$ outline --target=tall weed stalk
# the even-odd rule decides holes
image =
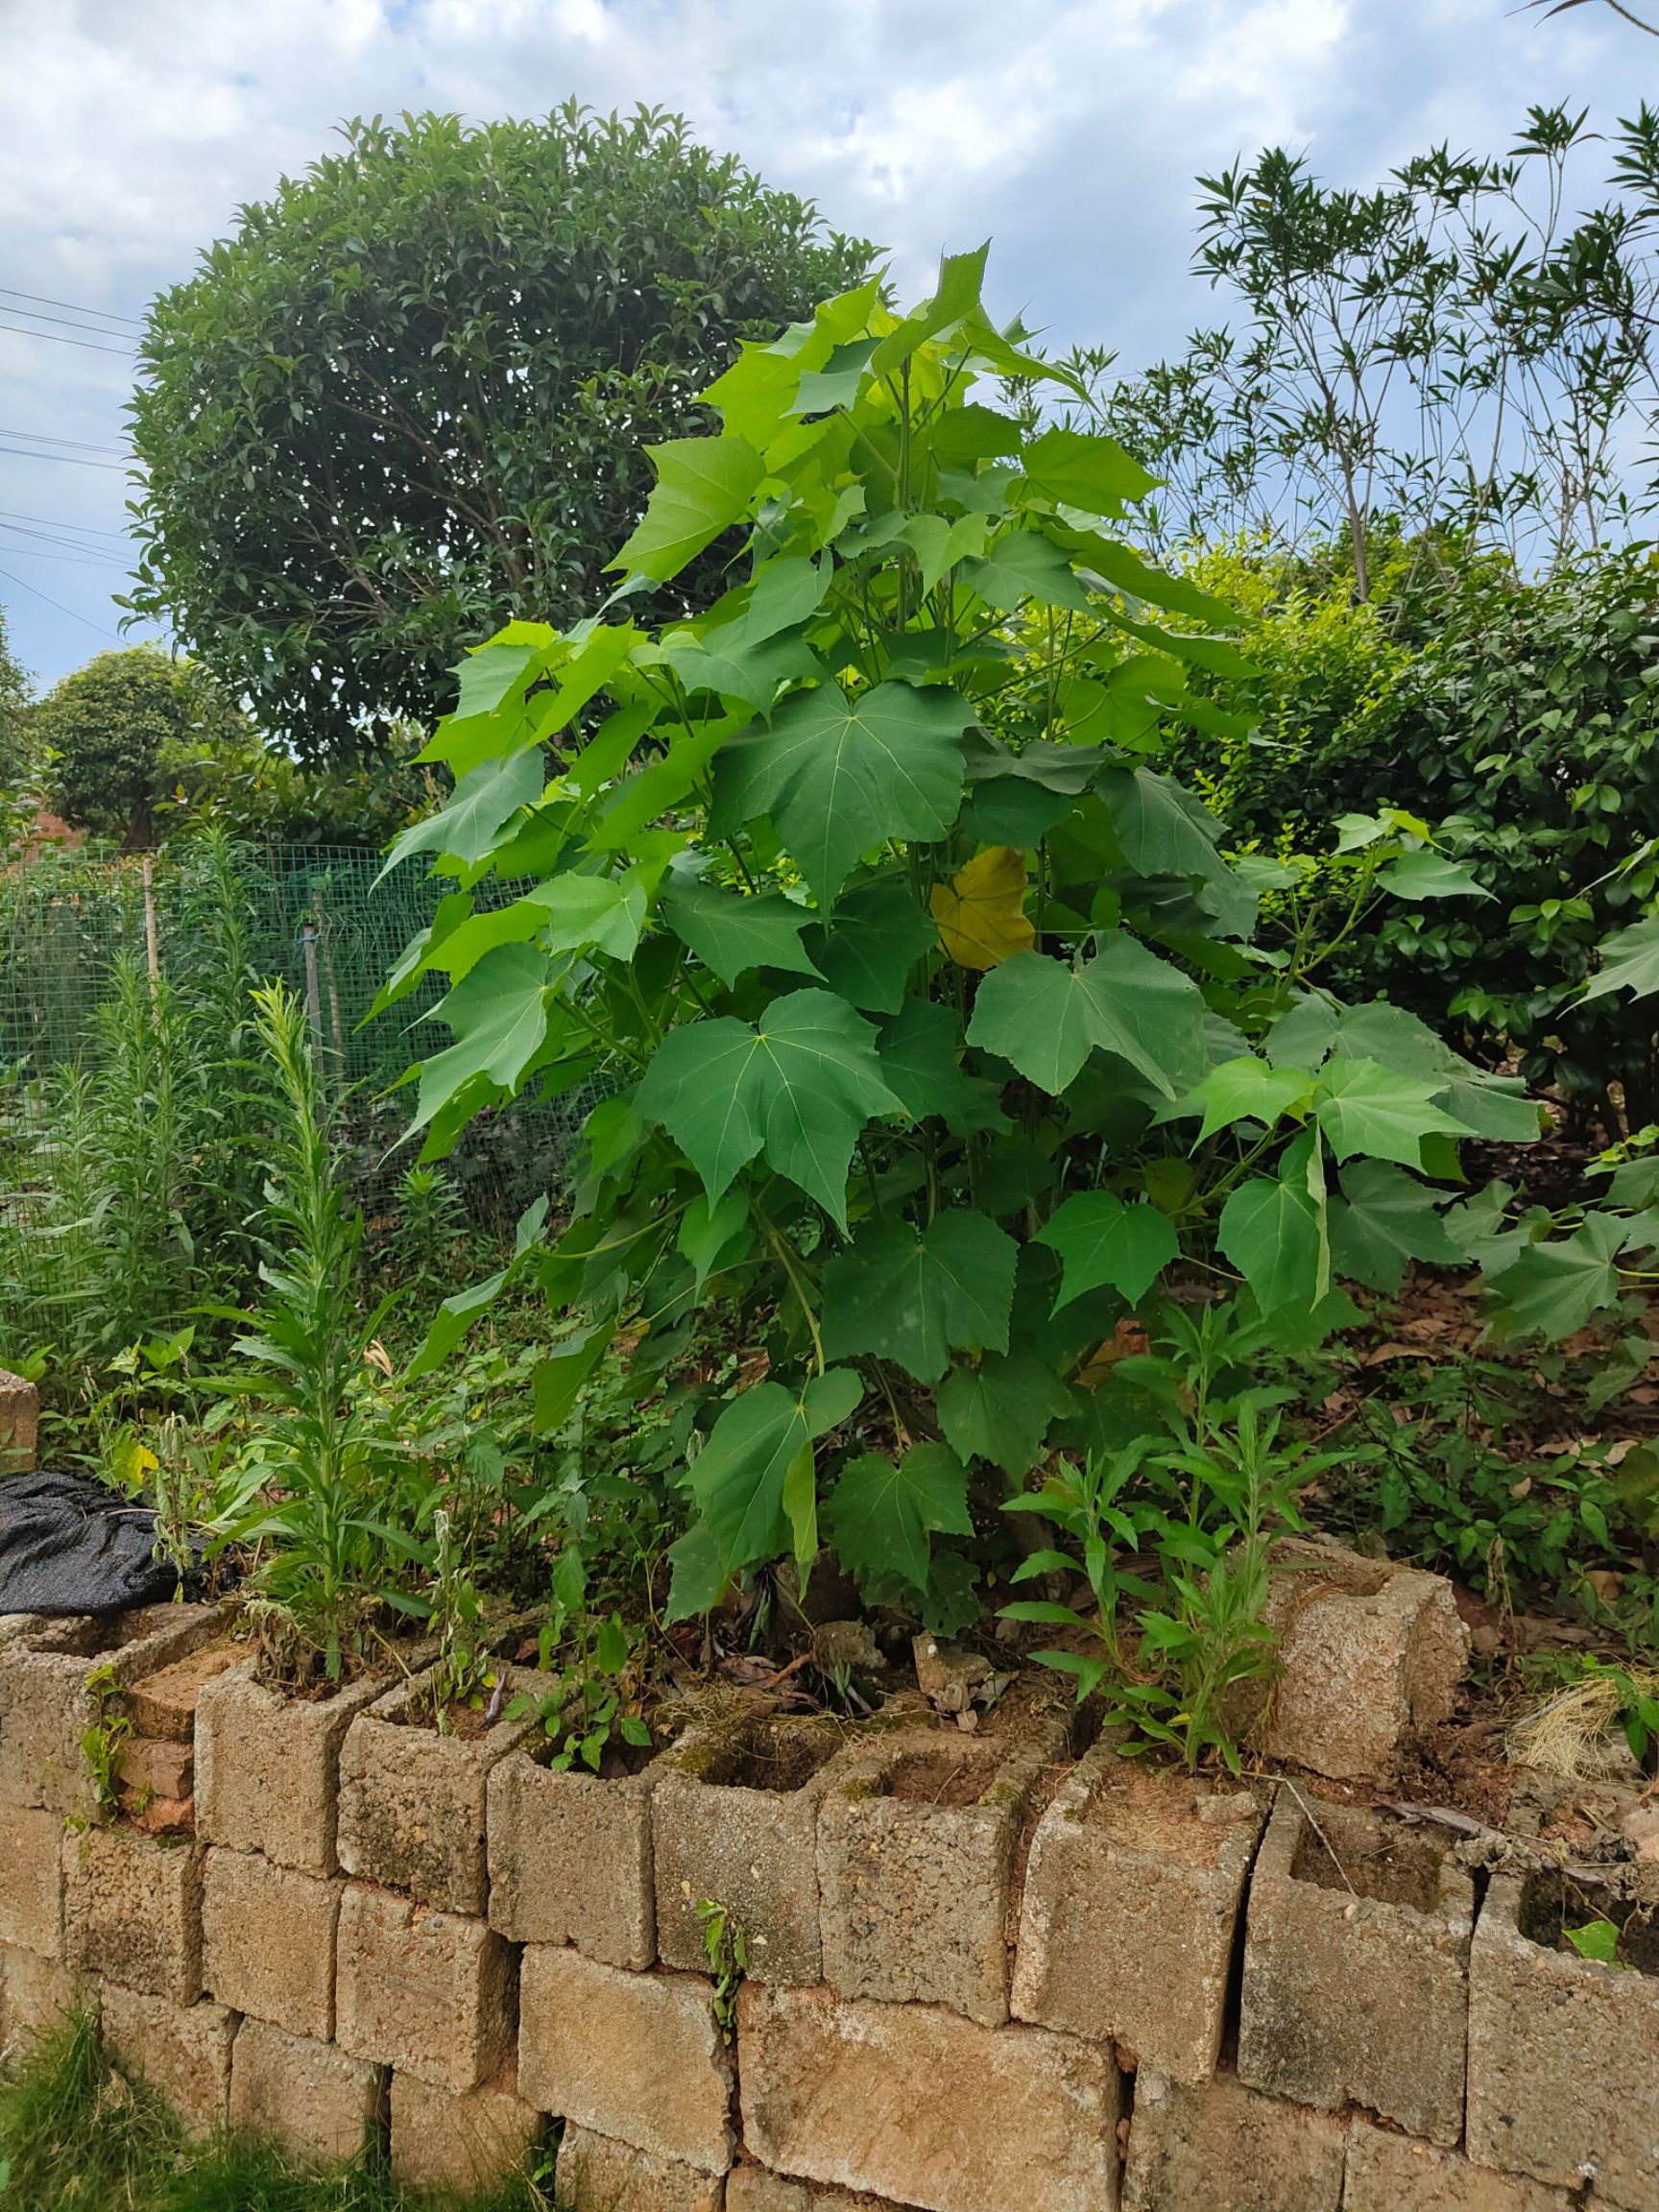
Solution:
[[[263,1301],[233,1347],[257,1372],[231,1385],[250,1399],[252,1434],[245,1450],[228,1532],[262,1551],[256,1575],[269,1671],[281,1677],[321,1673],[337,1681],[367,1647],[405,1563],[420,1557],[409,1527],[417,1516],[418,1463],[397,1433],[397,1407],[378,1335],[390,1300],[366,1312],[357,1298],[362,1214],[348,1207],[341,1186],[333,1123],[299,998],[278,982],[253,992],[254,1024],[284,1112],[261,1224]]]

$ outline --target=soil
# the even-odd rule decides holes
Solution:
[[[777,1793],[792,1793],[805,1786],[833,1755],[838,1745],[829,1732],[769,1721],[742,1733],[731,1748],[715,1755],[700,1778],[709,1785],[744,1788]]]
[[[953,1756],[944,1744],[938,1750],[921,1749],[902,1753],[886,1771],[881,1793],[895,1798],[944,1808],[965,1808],[976,1805],[997,1777],[997,1763],[989,1750],[966,1749]]]
[[[477,1742],[489,1734],[501,1719],[500,1711],[492,1714],[488,1700],[481,1708],[451,1700],[440,1712],[425,1704],[403,1719],[402,1725],[444,1735],[464,1743]]]
[[[1193,1817],[1199,1800],[1234,1793],[1205,1778],[1126,1758],[1106,1770],[1100,1788],[1092,1793],[1082,1816],[1087,1824],[1102,1828],[1131,1851],[1201,1868],[1216,1863],[1234,1825],[1229,1819]]]
[[[1494,1827],[1503,1826],[1516,1787],[1518,1771],[1503,1758],[1502,1719],[1491,1714],[1477,1714],[1407,1735],[1403,1743],[1389,1794],[1401,1800],[1429,1807],[1465,1812]]]
[[[1389,1819],[1326,1805],[1309,1810],[1292,1860],[1291,1879],[1331,1890],[1427,1911],[1434,1909],[1450,1838]]]
[[[1567,1937],[1567,1928],[1581,1928],[1588,1920],[1605,1918],[1620,1928],[1619,1962],[1646,1975],[1659,1976],[1659,1909],[1620,1899],[1602,1890],[1598,1885],[1568,1875],[1538,1873],[1527,1877],[1523,1888],[1520,1922],[1523,1934],[1539,1945],[1572,1955],[1576,1949]]]

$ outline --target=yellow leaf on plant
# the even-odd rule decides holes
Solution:
[[[950,883],[935,885],[928,902],[946,952],[958,966],[986,971],[1035,945],[1034,927],[1022,909],[1027,878],[1023,854],[1018,849],[998,846],[986,849],[967,863]]]

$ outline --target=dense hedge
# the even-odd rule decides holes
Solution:
[[[1179,733],[1175,747],[1244,846],[1329,851],[1336,818],[1392,804],[1424,816],[1448,851],[1469,862],[1491,896],[1397,909],[1353,947],[1330,980],[1346,996],[1387,995],[1438,1023],[1455,1043],[1495,1059],[1512,1047],[1528,1076],[1603,1109],[1608,1084],[1619,1083],[1633,1126],[1659,1118],[1659,1062],[1650,1005],[1576,1000],[1599,940],[1639,915],[1659,885],[1659,558],[1640,544],[1527,580],[1492,556],[1461,560],[1397,547],[1371,603],[1357,606],[1341,572],[1214,553],[1199,564],[1205,585],[1256,615],[1254,678],[1214,686],[1223,705],[1247,710],[1257,726],[1248,740]]]

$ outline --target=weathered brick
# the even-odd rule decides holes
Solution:
[[[200,1646],[155,1671],[134,1677],[126,1691],[126,1709],[137,1736],[186,1746],[192,1744],[198,1698],[205,1685],[246,1659],[246,1647],[224,1638]]]
[[[657,1769],[607,1778],[581,1771],[549,1770],[519,1750],[504,1758],[491,1772],[488,1791],[489,1916],[493,1926],[513,1942],[569,1944],[600,1962],[641,1971],[654,1963],[656,1949],[650,1796]]]
[[[179,1799],[150,1798],[146,1792],[123,1794],[124,1815],[134,1828],[147,1835],[172,1839],[195,1839],[194,1797]]]
[[[1346,2129],[1339,2121],[1246,2089],[1228,2074],[1201,2086],[1182,2085],[1143,2070],[1138,2077],[1124,2183],[1123,2212],[1338,2212],[1343,2193]]]
[[[226,2007],[206,2000],[185,2007],[107,1984],[101,1999],[101,2032],[109,2056],[123,2073],[139,2078],[156,2089],[191,2132],[204,2135],[227,2121],[232,2051],[237,2028],[236,2015]]]
[[[1342,2212],[1571,2212],[1576,2200],[1566,2192],[1474,2164],[1465,2158],[1416,2140],[1356,2123],[1349,2133]]]
[[[556,2194],[561,2212],[722,2212],[727,2202],[725,2178],[676,2160],[656,2157],[632,2145],[600,2135],[581,2126],[568,2126],[560,2142],[556,2170]]]
[[[1462,2136],[1468,2006],[1468,1960],[1475,1904],[1472,1883],[1441,1838],[1390,1816],[1306,1797],[1286,1788],[1281,1793],[1256,1865],[1248,1908],[1238,2072],[1244,2084],[1332,2110],[1357,2104],[1433,2142],[1454,2147]]]
[[[1446,1577],[1361,1556],[1325,1538],[1286,1538],[1275,1544],[1268,1621],[1278,1634],[1281,1670],[1257,1734],[1266,1754],[1336,1778],[1385,1773],[1405,1734],[1450,1719],[1466,1665],[1469,1640]]]
[[[1599,1917],[1598,1905],[1577,1893],[1569,1906],[1559,1876],[1495,1877],[1479,1914],[1471,1954],[1467,2148],[1474,2160],[1569,2190],[1592,2179],[1594,2201],[1626,2212],[1651,2212],[1659,2202],[1659,1928],[1633,1923],[1625,1940],[1637,1971],[1583,1959],[1562,1941],[1560,1928]],[[1622,1921],[1622,1909],[1609,1903],[1599,1910]]]
[[[405,1891],[422,1902],[454,1912],[482,1914],[488,1902],[487,1788],[492,1767],[539,1731],[536,1717],[500,1721],[472,1741],[408,1721],[409,1713],[419,1711],[430,1677],[424,1673],[388,1693],[352,1721],[340,1753],[338,1854],[346,1872]],[[515,1669],[510,1677],[514,1688],[535,1691],[538,1677]]]
[[[665,1963],[694,1970],[706,1967],[705,1932],[696,1908],[707,1900],[722,1905],[745,1933],[750,1972],[758,1980],[815,1984],[822,1975],[818,1880],[813,1853],[818,1811],[843,1735],[834,1721],[771,1719],[693,1731],[661,1761],[652,1803],[658,1948]]]
[[[268,2136],[302,2156],[329,2162],[350,2159],[384,2128],[386,2086],[384,2069],[349,2056],[336,2047],[295,2036],[267,2023],[244,2019],[237,2032],[232,2053],[229,2115],[232,2128]]]
[[[63,1962],[16,1946],[0,1944],[0,2050],[12,2050],[58,2028],[74,2011],[84,2008],[97,2009],[97,1986],[75,1973]]]
[[[130,1739],[121,1748],[118,1775],[123,1791],[132,1795],[143,1794],[155,1800],[184,1800],[193,1796],[193,1752],[188,1744],[141,1736]]]
[[[482,1919],[440,1911],[401,1896],[353,1883],[343,1892],[338,1924],[335,2005],[337,2043],[355,2057],[386,2063],[457,2094],[480,2087],[494,2076],[511,2055],[516,2027],[514,1954]]]
[[[333,2035],[336,1933],[342,1884],[274,1865],[260,1855],[215,1847],[206,1852],[203,1897],[203,1979],[204,1987],[224,2005],[301,2035],[325,2042]]]
[[[38,1427],[38,1386],[8,1371],[0,1370],[0,1477],[33,1470],[36,1461]]]
[[[452,2192],[469,2198],[493,2192],[523,2168],[543,2128],[545,2118],[517,2096],[511,2072],[483,2088],[458,2095],[401,2071],[393,2074],[390,2096],[391,2161],[394,2178],[404,2187],[426,2192]]]
[[[61,1852],[63,1823],[61,1815],[37,1809],[0,1807],[0,1944],[16,1945],[51,1959],[62,1955],[62,1884]]]
[[[602,2135],[621,2140],[656,2157],[684,2162],[710,2173],[726,2171],[732,2160],[731,2096],[733,2068],[714,2017],[712,1984],[684,1974],[636,1975],[591,1960],[570,1948],[530,1944],[523,1953],[519,2049],[519,2091],[531,2104]]]
[[[1267,1809],[1259,1795],[1124,1761],[1109,1743],[1087,1753],[1037,1824],[1026,1870],[1011,1998],[1015,2016],[1058,2030],[1125,2045],[1142,2064],[1182,2081],[1205,2081],[1215,2069],[1241,1897]]]
[[[49,1622],[28,1635],[0,1643],[0,1803],[46,1808],[85,1819],[98,1810],[94,1778],[81,1744],[85,1734],[107,1718],[107,1698],[113,1696],[117,1705],[130,1684],[224,1633],[236,1616],[234,1602],[202,1606],[155,1606],[103,1618],[79,1617]],[[108,1687],[87,1687],[92,1675]]]
[[[70,1967],[137,1992],[190,2006],[201,1994],[201,1949],[202,1854],[199,1847],[170,1843],[122,1828],[96,1828],[63,1838],[65,1955]]]
[[[326,1877],[339,1870],[335,1841],[340,1747],[353,1719],[386,1692],[384,1682],[368,1680],[342,1688],[330,1697],[313,1700],[286,1697],[253,1680],[252,1661],[205,1684],[197,1702],[195,1729],[198,1833],[209,1843],[260,1853],[274,1863]]]
[[[904,1730],[862,1747],[838,1773],[819,1807],[817,1863],[823,1908],[824,1978],[841,1996],[943,2005],[989,2027],[1008,2019],[1010,1878],[1021,1825],[1038,1777],[1065,1750],[1064,1723],[1054,1719],[1013,1745],[947,1728]]]
[[[739,1998],[741,2105],[749,2153],[775,2171],[938,2212],[1109,2212],[1117,2200],[1119,2076],[1109,2052],[1099,2046],[1031,2027],[984,2028],[946,2009],[836,2000],[830,1992],[745,1986]]]

